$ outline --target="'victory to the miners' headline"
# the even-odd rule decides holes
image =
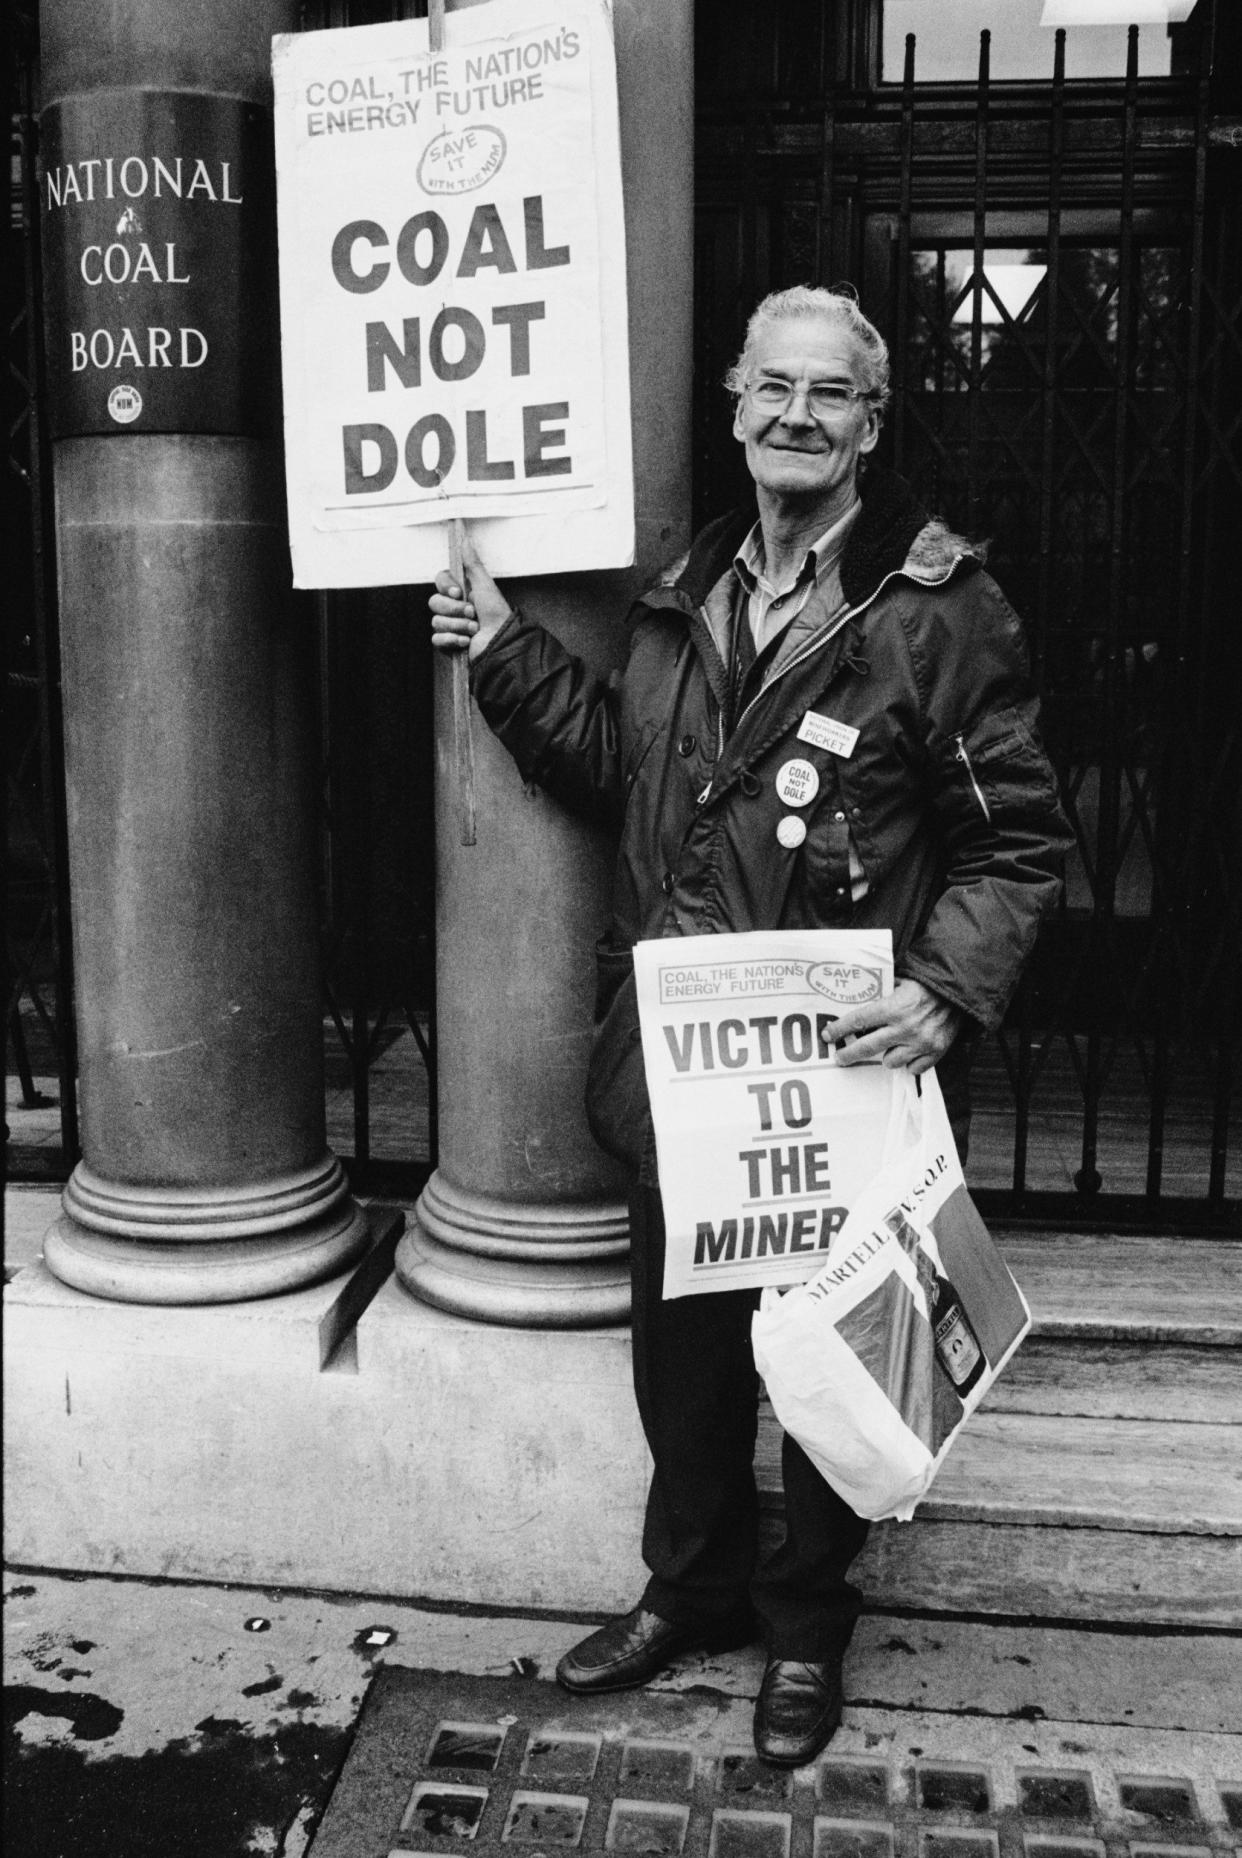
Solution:
[[[619,564],[633,543],[625,334],[611,327],[625,304],[621,189],[600,173],[601,113],[615,117],[615,83],[604,13],[588,0],[494,0],[447,16],[445,46],[431,51],[424,21],[291,36],[276,42],[279,208],[288,465],[295,557],[348,558],[352,539],[360,584],[379,535],[397,529],[406,561],[425,552],[427,570],[443,564],[443,540],[409,533],[460,516],[474,523],[521,518],[541,523],[529,562],[542,570]],[[607,562],[600,516],[619,495],[613,473],[623,473],[629,523]],[[476,537],[493,573],[520,572],[492,534]],[[620,249],[620,289],[607,288]]]
[[[835,1061],[834,1026],[841,1011],[880,997],[892,987],[891,935],[887,930],[780,932],[695,937],[640,943],[634,953],[644,1060],[652,1111],[667,1233],[665,1296],[803,1281],[818,1270],[853,1201],[877,1173],[893,1140],[894,1073],[877,1064],[840,1068]]]

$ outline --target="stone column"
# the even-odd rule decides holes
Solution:
[[[120,11],[83,0],[47,0],[41,9],[46,304],[59,563],[71,881],[84,1151],[44,1250],[48,1265],[62,1280],[95,1294],[140,1302],[212,1303],[294,1289],[343,1267],[366,1245],[366,1224],[325,1141],[315,897],[309,627],[291,608],[276,397],[277,322],[269,64],[271,34],[297,27],[297,0],[129,0]]]
[[[589,1137],[582,1102],[592,1022],[595,941],[607,920],[612,849],[540,793],[524,790],[512,763],[474,713],[478,842],[464,848],[459,839],[447,666],[437,665],[437,980],[440,1123],[439,1163],[396,1258],[399,1275],[416,1296],[452,1312],[502,1324],[569,1327],[624,1322],[629,1310],[627,1222],[622,1175]],[[689,534],[692,343],[693,0],[617,0],[614,4],[627,239],[632,410],[638,527],[637,562],[632,571],[512,582],[505,591],[572,648],[607,671],[623,654],[622,622],[632,596],[687,544]]]

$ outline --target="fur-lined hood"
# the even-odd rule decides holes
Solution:
[[[978,565],[985,565],[987,557],[987,542],[974,542],[950,529],[940,518],[931,517],[914,538],[907,552],[902,572],[916,579],[938,581],[948,576],[960,561],[971,561]]]

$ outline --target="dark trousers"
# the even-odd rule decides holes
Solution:
[[[847,1579],[847,1570],[865,1542],[868,1527],[822,1477],[795,1441],[784,1435],[781,1458],[785,1503],[785,1541],[761,1563],[758,1542],[758,1502],[753,1470],[759,1387],[750,1341],[750,1322],[759,1299],[756,1291],[722,1292],[663,1301],[665,1227],[658,1189],[638,1187],[630,1198],[633,1362],[637,1402],[654,1466],[645,1519],[642,1554],[651,1572],[642,1603],[668,1620],[706,1626],[752,1601],[772,1656],[820,1660],[843,1654],[862,1606],[861,1592]],[[947,1106],[964,1159],[969,1113],[965,1066],[940,1068]]]
[[[707,1626],[752,1600],[773,1656],[823,1659],[843,1654],[861,1607],[861,1596],[845,1574],[865,1539],[868,1525],[851,1511],[787,1435],[781,1447],[786,1513],[786,1541],[761,1567],[758,1562],[758,1503],[753,1470],[759,1387],[750,1341],[750,1320],[759,1298],[755,1291],[722,1292],[663,1301],[664,1223],[658,1190],[640,1188],[630,1197],[635,1391],[654,1467],[645,1520],[642,1554],[651,1572],[643,1603],[666,1619]]]

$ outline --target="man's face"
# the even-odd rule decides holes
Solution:
[[[748,466],[758,488],[777,498],[846,508],[852,503],[859,459],[875,447],[879,430],[878,414],[862,399],[817,418],[811,414],[805,395],[807,388],[832,383],[858,387],[864,385],[862,359],[856,339],[846,326],[828,318],[810,317],[776,322],[761,333],[751,354],[747,387],[737,403],[733,433],[744,444]],[[749,390],[762,380],[775,380],[802,391],[778,414],[761,408]]]

